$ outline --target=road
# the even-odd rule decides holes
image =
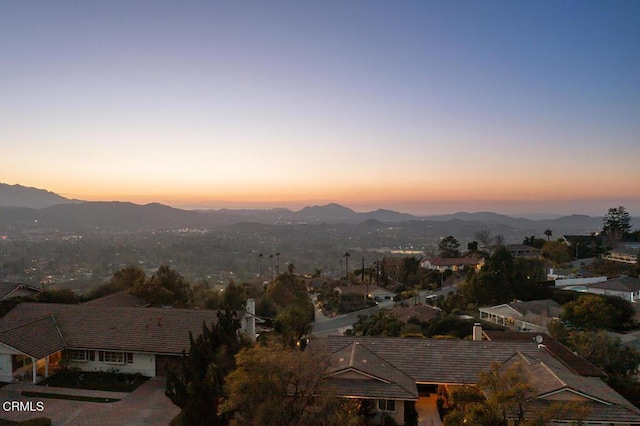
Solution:
[[[357,320],[359,315],[372,315],[381,309],[390,309],[397,303],[390,300],[385,300],[378,303],[378,305],[370,308],[331,318],[326,317],[316,306],[316,320],[312,325],[312,334],[317,337],[324,337],[330,335],[342,335],[345,329],[354,325]],[[418,299],[419,303],[423,303],[427,295],[442,295],[446,297],[449,292],[457,290],[455,286],[448,286],[437,290],[438,291],[422,290]],[[312,299],[314,306],[316,301]],[[409,302],[416,300],[410,299]]]

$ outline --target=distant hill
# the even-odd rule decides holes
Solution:
[[[285,208],[267,209],[257,209],[183,210],[156,203],[141,205],[125,202],[84,202],[65,198],[48,191],[16,185],[0,184],[0,230],[62,229],[71,231],[94,230],[161,230],[186,228],[197,229],[215,229],[239,224],[243,227],[256,227],[260,225],[305,224],[336,224],[355,225],[362,224],[367,228],[387,227],[389,223],[412,223],[411,228],[414,233],[425,229],[440,236],[464,234],[471,240],[475,232],[484,229],[496,234],[502,234],[510,241],[520,241],[523,235],[541,237],[545,229],[552,229],[554,239],[564,234],[586,234],[599,231],[602,227],[602,218],[576,214],[552,219],[536,220],[505,215],[492,212],[480,212],[474,213],[462,212],[446,215],[420,217],[405,213],[381,209],[369,212],[357,212],[347,207],[335,203],[305,207],[296,212]],[[640,218],[632,218],[633,229],[640,229]]]
[[[0,183],[0,206],[13,207],[22,207],[40,209],[60,204],[76,203],[79,200],[72,200],[61,196],[49,191],[35,188],[27,187],[20,185],[11,185]]]

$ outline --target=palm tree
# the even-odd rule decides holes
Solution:
[[[261,253],[258,254],[259,272],[259,277],[262,282],[262,262],[263,254]]]
[[[551,235],[552,237],[552,230],[550,229],[548,229],[544,231],[544,235],[546,235],[548,240],[549,242],[550,240]]]
[[[276,259],[276,276],[279,275],[279,263],[280,253],[278,252],[275,253]]]
[[[342,256],[345,257],[345,271],[346,271],[345,276],[348,280],[348,274],[349,266],[348,261],[349,263],[349,257],[351,256],[349,252],[347,252]]]
[[[271,275],[271,280],[273,283],[274,278],[274,274],[273,261],[274,254],[270,254],[269,257],[270,261]]]

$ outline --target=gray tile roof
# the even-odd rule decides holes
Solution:
[[[42,289],[34,287],[19,283],[0,283],[0,300],[4,300],[6,298],[25,296],[32,296],[41,292]]]
[[[542,341],[546,348],[554,357],[562,362],[567,367],[578,374],[583,376],[606,377],[605,373],[583,358],[575,354],[566,347],[546,333],[526,332],[498,331],[484,330],[483,333],[490,341],[519,341],[528,343],[533,342],[538,335],[544,339]]]
[[[640,279],[632,277],[627,276],[623,276],[598,283],[589,285],[588,287],[593,288],[608,290],[612,290],[626,292],[636,292],[640,291]]]
[[[507,304],[521,314],[524,315],[531,313],[539,315],[546,315],[550,317],[558,317],[562,311],[562,307],[556,302],[550,299],[545,299],[541,300],[537,300],[522,302],[524,301],[518,301]]]
[[[365,348],[394,366],[406,374],[419,384],[438,383],[445,384],[476,384],[478,380],[478,372],[487,371],[493,361],[503,363],[519,351],[535,357],[539,356],[537,345],[533,340],[529,342],[506,342],[434,339],[416,339],[340,336],[331,336],[326,339],[326,349],[333,353],[343,348],[356,340]]]
[[[65,343],[54,319],[50,316],[46,316],[39,319],[0,331],[0,342],[1,342],[33,358],[40,359],[65,349]]]
[[[331,336],[310,344],[339,355],[356,342],[365,349],[404,373],[417,383],[460,384],[477,384],[479,380],[478,373],[482,371],[488,371],[493,361],[503,364],[512,362],[516,359],[524,361],[540,398],[551,397],[554,393],[563,391],[572,392],[591,398],[593,402],[588,402],[591,411],[589,421],[622,424],[640,424],[640,411],[604,383],[600,378],[582,376],[569,368],[544,347],[539,347],[535,341],[528,336],[527,340],[505,341],[487,341],[416,339],[340,336]],[[359,389],[358,384],[347,382],[339,384],[354,396]],[[544,408],[554,401],[537,399],[530,403],[533,408]],[[362,389],[368,396],[376,393],[370,389]]]
[[[51,316],[56,322],[62,334],[67,348],[79,348],[169,354],[178,354],[189,348],[189,331],[195,336],[201,334],[203,324],[217,323],[217,311],[209,310],[198,310],[151,308],[125,308],[82,305],[72,305],[41,303],[21,303],[0,319],[0,330],[7,330]]]
[[[336,391],[342,395],[357,395],[362,394],[368,397],[389,398],[393,395],[399,399],[412,400],[417,400],[418,396],[417,388],[413,379],[388,362],[362,346],[358,341],[354,341],[334,352],[334,363],[327,372],[332,384],[337,386]],[[348,378],[355,374],[359,379]]]

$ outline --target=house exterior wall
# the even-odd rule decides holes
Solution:
[[[582,286],[590,284],[594,284],[606,281],[609,279],[605,276],[600,277],[585,278],[565,279],[555,279],[555,287],[576,286]]]
[[[0,382],[10,383],[13,379],[12,368],[12,354],[2,353],[0,355]]]
[[[633,294],[632,292],[628,292],[606,289],[592,288],[588,288],[587,291],[588,293],[601,295],[614,296],[619,297],[630,302],[634,302]]]
[[[376,405],[375,408],[379,415],[388,414],[397,424],[402,425],[404,424],[404,400],[395,400],[395,411],[383,411],[379,410],[378,401],[377,399],[375,402]]]
[[[126,362],[126,354],[124,363],[114,363],[99,360],[98,351],[94,351],[95,353],[94,360],[80,361],[69,361],[69,366],[72,367],[78,368],[83,371],[101,371],[116,370],[121,373],[133,374],[138,373],[148,377],[156,377],[156,367],[155,354],[133,353],[133,362],[131,363]]]
[[[4,344],[0,343],[0,382],[9,383],[13,381],[13,370],[12,355],[23,355],[22,353]],[[29,366],[27,367],[23,367],[24,371],[31,372],[31,367]]]

